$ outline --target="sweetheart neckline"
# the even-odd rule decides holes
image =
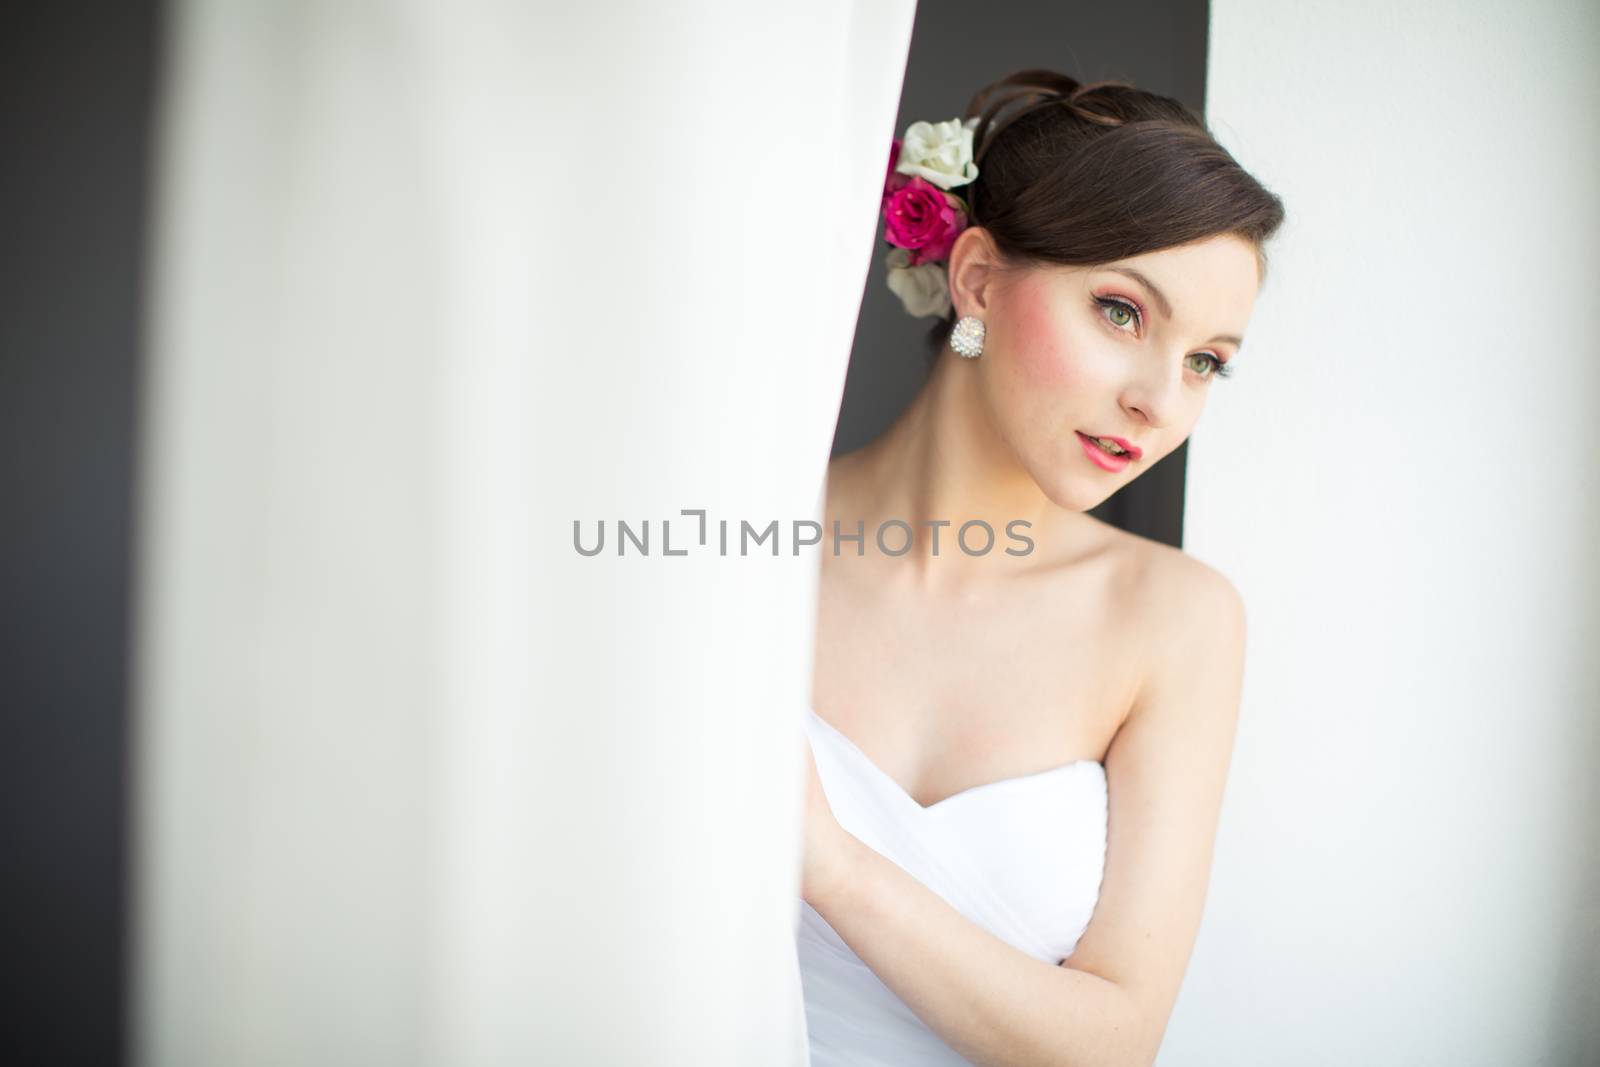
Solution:
[[[978,784],[956,792],[927,805],[921,803],[895,779],[880,767],[841,730],[824,718],[808,705],[806,709],[808,714],[835,736],[880,778],[893,787],[894,791],[921,813],[930,814],[961,798],[1007,785],[1051,777],[1084,767],[1096,767],[1104,774],[1104,761],[1082,758],[1039,771]]]

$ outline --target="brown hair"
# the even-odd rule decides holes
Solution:
[[[1092,266],[1225,234],[1236,235],[1255,246],[1264,281],[1266,264],[1263,247],[1285,218],[1282,202],[1249,174],[1214,139],[1202,120],[1177,100],[1112,80],[1085,84],[1055,71],[1032,69],[1016,72],[976,92],[963,117],[980,119],[973,135],[977,180],[960,191],[971,208],[971,225],[984,227],[1010,267],[1049,264]],[[945,345],[956,318],[953,310],[930,331],[931,361]]]

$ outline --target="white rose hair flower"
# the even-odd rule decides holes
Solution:
[[[913,122],[905,131],[896,169],[901,174],[920,177],[946,191],[959,185],[967,184],[976,179],[978,172],[973,159],[973,134],[978,120],[952,119],[937,123],[922,121]]]
[[[888,287],[901,301],[907,313],[915,317],[944,317],[952,308],[946,269],[941,263],[932,262],[909,266],[910,252],[901,248],[891,248],[886,257]]]

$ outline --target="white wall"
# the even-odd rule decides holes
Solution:
[[[140,494],[136,1027],[137,1061],[153,1065],[799,1064],[805,1057],[793,937],[798,908],[804,705],[809,694],[817,555],[662,557],[661,520],[693,507],[734,523],[816,519],[910,36],[912,0],[763,8],[742,3],[562,5],[185,1],[170,13]],[[651,558],[576,555],[571,523],[652,521]]]
[[[1235,378],[1219,387],[1193,439],[1186,525],[1188,549],[1233,577],[1249,604],[1250,640],[1244,711],[1206,921],[1160,1064],[1476,1065],[1594,1064],[1600,1056],[1600,606],[1600,229],[1600,7],[1588,2],[1487,3],[1213,0],[1208,113],[1223,142],[1286,201],[1289,218]]]

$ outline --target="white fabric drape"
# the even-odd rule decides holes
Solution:
[[[718,555],[717,525],[816,519],[909,41],[914,3],[620,5],[185,2],[170,9],[141,462],[137,684],[136,1058],[143,1064],[430,1063],[787,1064],[805,1061],[793,954],[803,745],[818,551]],[[616,520],[650,524],[650,556],[616,556]],[[574,520],[590,539],[604,519],[608,550],[591,559],[574,550]],[[706,509],[706,546],[682,509]]]

